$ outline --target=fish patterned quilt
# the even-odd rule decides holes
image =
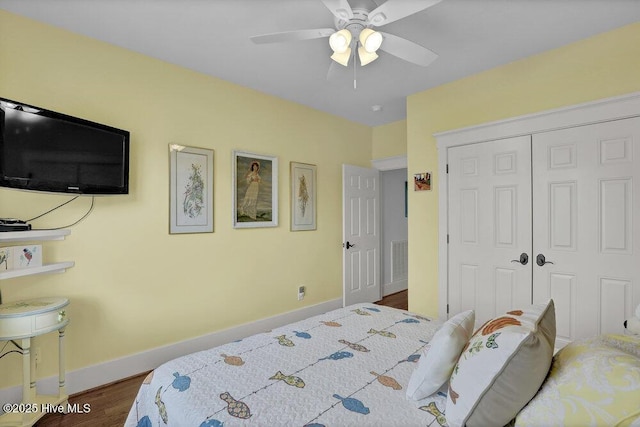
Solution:
[[[406,398],[406,387],[422,351],[442,323],[402,310],[371,304],[358,304],[336,310],[224,345],[178,358],[155,369],[145,380],[136,397],[125,424],[132,427],[169,426],[188,426],[201,427],[234,426],[445,426],[446,394],[442,391],[418,402]]]

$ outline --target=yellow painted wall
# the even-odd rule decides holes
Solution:
[[[436,143],[433,133],[449,130],[628,93],[640,90],[640,22],[621,28],[447,84],[408,97],[407,133],[408,175],[428,170],[434,171],[434,190],[430,192],[409,192],[409,309],[431,315],[438,315],[438,168]]]
[[[372,129],[372,159],[382,159],[392,157],[407,155],[407,124],[406,120],[401,120],[384,125],[377,126]]]
[[[4,301],[51,295],[70,297],[70,325],[67,332],[67,368],[72,370],[336,298],[342,295],[342,237],[341,164],[370,165],[372,129],[355,123],[91,39],[0,11],[0,96],[118,127],[131,131],[130,195],[96,198],[95,210],[73,229],[66,241],[44,243],[45,261],[75,260],[76,266],[63,274],[31,276],[0,282]],[[169,143],[215,149],[214,170],[214,234],[168,235]],[[232,229],[231,158],[234,149],[279,156],[279,227],[259,229]],[[289,232],[289,161],[313,163],[318,167],[318,202],[317,231]],[[30,218],[71,198],[64,196],[0,189],[0,217]],[[36,228],[63,226],[83,216],[92,201],[85,196],[33,224]],[[0,361],[0,388],[20,384],[20,359],[11,354]],[[39,376],[55,374],[55,337],[38,337],[44,360]],[[298,303],[295,292],[301,283],[307,286],[307,298]]]

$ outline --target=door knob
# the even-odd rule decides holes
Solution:
[[[527,254],[523,252],[520,256],[520,258],[516,260],[511,260],[511,262],[518,262],[523,265],[526,265],[528,262],[528,256]]]
[[[538,254],[536,258],[536,262],[538,266],[542,266],[546,264],[554,264],[554,262],[548,261],[546,261],[545,256],[542,254]]]
[[[343,244],[343,247],[347,248],[345,249],[350,249],[351,247],[355,247],[355,244],[350,244],[349,240],[348,242],[347,240],[346,244]]]

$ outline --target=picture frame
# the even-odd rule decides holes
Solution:
[[[317,172],[317,165],[297,162],[290,162],[290,184],[291,218],[291,231],[308,231],[317,229],[316,221],[317,217],[317,182],[316,178]]]
[[[232,187],[233,201],[232,208],[233,228],[278,227],[278,157],[234,150],[232,158]]]
[[[414,174],[414,191],[431,191],[431,184],[432,172],[424,172],[420,173]]]
[[[169,144],[170,158],[170,215],[169,234],[196,233],[214,232],[213,216],[214,204],[213,200],[214,170],[214,151],[210,149],[183,146],[176,144]]]

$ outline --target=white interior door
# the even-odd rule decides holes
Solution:
[[[532,299],[531,214],[531,136],[523,136],[488,142],[454,147],[448,149],[449,219],[449,237],[448,294],[449,316],[473,308],[476,312],[476,325],[480,325],[500,312],[531,304]]]
[[[380,275],[380,218],[379,195],[379,170],[347,165],[343,165],[343,302],[345,306],[356,303],[377,301],[381,298]]]
[[[556,306],[557,334],[557,348],[572,340],[602,333],[623,333],[623,320],[632,316],[633,309],[640,303],[640,171],[640,118],[633,118],[537,134],[533,136],[533,213],[534,221],[533,236],[534,302],[540,302],[552,297]],[[535,259],[539,254],[544,255],[546,264],[538,266]]]

